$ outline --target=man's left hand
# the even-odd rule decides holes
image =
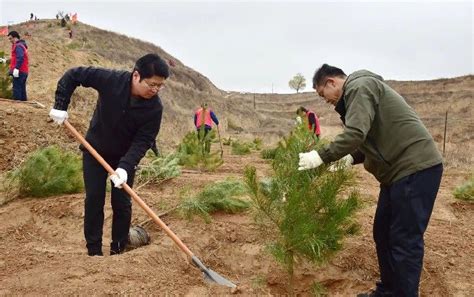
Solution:
[[[15,68],[12,73],[13,77],[18,78],[19,76],[19,69]]]
[[[122,188],[122,185],[127,182],[128,176],[126,170],[125,170],[121,168],[117,168],[115,171],[115,174],[111,175],[110,178],[114,184],[115,187],[118,188]]]
[[[329,171],[334,172],[338,170],[339,169],[347,169],[351,167],[353,165],[354,159],[350,154],[348,154],[339,160],[338,163],[330,165],[328,169]]]

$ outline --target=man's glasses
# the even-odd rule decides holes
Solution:
[[[145,81],[145,83],[148,87],[149,88],[152,90],[154,90],[159,91],[161,90],[166,86],[162,83],[158,84],[152,83],[147,82],[144,78],[143,81],[144,83]]]
[[[324,97],[324,90],[329,80],[330,79],[326,79],[326,80],[322,86],[321,90],[317,92],[320,97]]]

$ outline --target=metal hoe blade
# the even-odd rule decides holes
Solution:
[[[206,281],[215,283],[226,286],[232,288],[236,288],[237,286],[233,283],[220,275],[216,272],[212,270],[207,268],[196,256],[192,256],[192,261],[203,273]]]

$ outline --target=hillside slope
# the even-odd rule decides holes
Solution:
[[[164,149],[172,149],[181,139],[184,134],[193,129],[192,118],[194,110],[204,101],[208,102],[221,120],[221,132],[226,135],[241,134],[237,136],[246,138],[260,137],[269,142],[274,142],[292,128],[296,108],[300,106],[310,107],[319,115],[323,128],[323,134],[330,137],[340,131],[340,122],[337,114],[313,92],[296,94],[257,94],[229,92],[218,89],[210,80],[158,46],[116,33],[103,30],[81,23],[74,26],[74,39],[69,39],[67,29],[59,27],[56,20],[43,20],[25,23],[10,27],[20,32],[29,45],[30,61],[30,73],[28,81],[28,89],[29,99],[40,102],[48,107],[52,106],[57,81],[66,70],[75,66],[86,65],[124,69],[131,69],[136,58],[148,52],[156,52],[165,59],[174,61],[176,66],[171,68],[172,74],[166,88],[160,92],[165,108],[163,123],[159,138],[159,146]],[[439,144],[442,149],[445,112],[449,110],[448,124],[447,151],[460,156],[461,164],[474,164],[472,157],[464,155],[466,145],[473,150],[474,109],[473,102],[474,81],[472,75],[458,78],[416,82],[404,82],[388,81],[392,86],[403,95],[421,116]],[[73,96],[70,110],[72,114],[71,121],[86,128],[96,101],[96,94],[92,89],[79,88]],[[6,38],[1,38],[0,47],[9,53],[10,44]],[[459,145],[463,146],[463,150],[458,150]],[[45,111],[44,122],[48,118]]]
[[[55,144],[77,151],[77,143],[66,131],[47,120],[47,113],[52,104],[56,82],[67,68],[79,65],[91,65],[125,69],[130,69],[137,56],[152,51],[176,62],[170,82],[161,94],[166,108],[163,126],[159,139],[161,148],[172,149],[185,133],[192,129],[192,111],[204,98],[213,106],[222,121],[222,131],[225,136],[252,138],[257,136],[265,139],[267,143],[276,141],[292,127],[296,108],[302,105],[312,108],[320,116],[324,136],[331,137],[341,131],[339,116],[313,92],[289,95],[273,94],[244,94],[220,90],[206,78],[157,46],[80,23],[75,29],[75,39],[69,40],[66,30],[57,26],[53,20],[15,26],[23,34],[27,31],[32,35],[26,39],[30,46],[31,70],[28,87],[30,102],[37,101],[47,106],[42,108],[36,104],[0,101],[0,172],[4,173],[20,164],[27,154],[39,147]],[[28,197],[11,201],[4,192],[0,192],[0,295],[151,295],[212,296],[229,294],[229,290],[204,283],[201,272],[184,260],[183,255],[159,227],[150,222],[146,214],[133,202],[133,224],[143,224],[153,239],[151,244],[114,257],[107,256],[112,217],[108,197],[106,203],[104,237],[104,257],[87,257],[82,230],[84,193],[36,199]],[[458,78],[416,82],[387,82],[401,93],[422,117],[441,149],[443,140],[445,114],[448,110],[448,141],[446,145],[446,168],[430,224],[425,237],[425,259],[421,282],[421,296],[474,296],[472,279],[474,232],[472,226],[473,204],[455,201],[452,194],[454,188],[465,181],[474,163],[473,130],[473,75]],[[285,295],[287,279],[285,272],[268,253],[265,233],[250,212],[239,214],[214,214],[209,225],[198,219],[187,221],[172,212],[162,216],[163,220],[207,266],[240,285],[236,295]],[[362,206],[355,218],[361,224],[360,233],[344,241],[344,248],[329,263],[316,267],[300,262],[295,272],[295,292],[303,297],[311,295],[314,281],[322,283],[330,296],[354,296],[373,287],[378,275],[375,247],[372,238],[372,223],[380,185],[360,166],[356,166],[356,188],[360,191]],[[159,185],[149,183],[138,190],[141,198],[157,213],[165,213],[179,204],[184,189],[196,191],[208,184],[228,177],[241,178],[246,165],[256,166],[259,176],[269,176],[271,167],[257,152],[244,156],[234,156],[225,146],[224,163],[216,172],[204,174],[189,170],[179,177]],[[74,96],[70,112],[71,122],[84,134],[97,96],[92,90],[79,88]],[[9,45],[6,39],[0,39],[0,47],[8,51]]]

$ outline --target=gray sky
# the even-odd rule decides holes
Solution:
[[[27,20],[31,11],[40,18],[54,18],[58,11],[77,12],[80,21],[94,26],[128,35],[157,44],[184,63],[208,77],[220,88],[226,90],[254,92],[272,92],[285,93],[293,92],[288,86],[288,81],[299,71],[307,78],[306,92],[311,89],[311,80],[316,68],[325,63],[340,67],[348,74],[359,69],[368,69],[381,75],[386,79],[409,80],[422,80],[473,74],[473,2],[391,1],[368,2],[358,1],[334,1],[330,2],[314,1],[299,2],[267,1],[220,1],[208,2],[186,1],[109,1],[99,0],[94,2],[78,1],[42,1],[0,0],[0,25]]]

